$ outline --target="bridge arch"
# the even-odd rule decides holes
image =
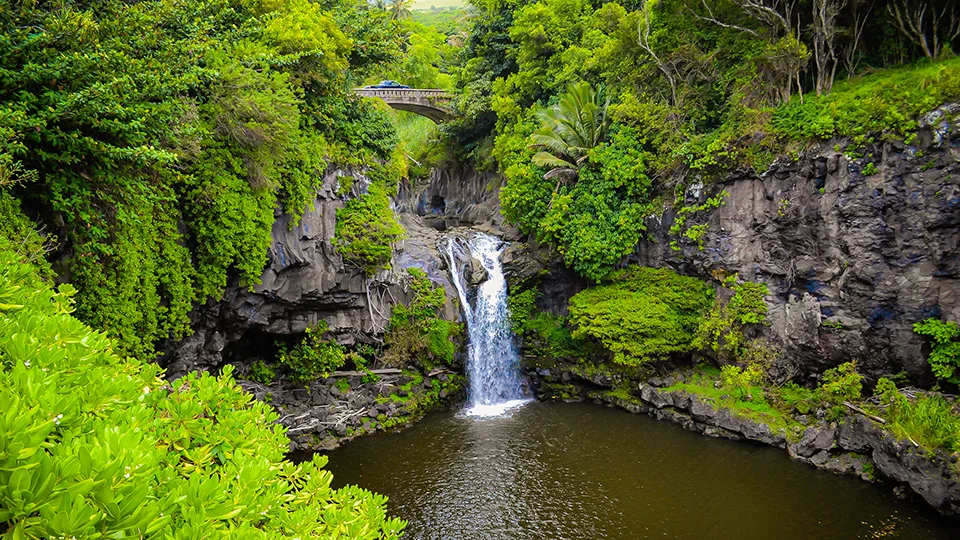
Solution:
[[[412,112],[428,118],[438,124],[454,118],[453,110],[449,107],[453,97],[444,90],[434,89],[398,89],[376,88],[359,88],[354,91],[356,95],[364,97],[377,98],[381,99],[394,109]]]

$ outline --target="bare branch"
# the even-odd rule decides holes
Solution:
[[[729,23],[724,23],[715,17],[711,9],[705,0],[701,0],[703,7],[707,10],[708,16],[702,16],[687,5],[685,5],[688,11],[698,19],[715,24],[724,28],[733,29],[745,32],[756,37],[760,37],[758,33],[751,29]]]

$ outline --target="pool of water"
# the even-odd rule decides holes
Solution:
[[[354,484],[389,496],[388,512],[409,521],[406,538],[443,539],[580,539],[687,538],[691,539],[960,538],[960,529],[919,504],[897,500],[888,487],[878,487],[850,477],[836,476],[790,460],[784,451],[759,445],[708,438],[650,418],[587,404],[531,403],[502,418],[477,418],[451,412],[431,415],[409,430],[359,439],[329,454],[335,485]]]

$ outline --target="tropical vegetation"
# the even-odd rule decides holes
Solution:
[[[946,0],[803,0],[799,2],[763,2],[752,0],[650,0],[607,2],[586,0],[474,1],[470,31],[456,83],[461,119],[443,128],[447,139],[461,158],[472,159],[478,167],[497,168],[506,176],[501,192],[504,216],[541,242],[556,247],[571,269],[596,282],[619,264],[645,232],[644,219],[683,199],[686,188],[707,181],[706,196],[715,195],[709,184],[735,167],[764,171],[773,159],[812,139],[849,138],[852,145],[867,145],[883,136],[909,140],[919,115],[960,97],[960,62],[954,55],[960,8]],[[561,109],[565,118],[598,122],[582,145],[574,142],[572,126],[555,118]],[[677,250],[688,240],[702,247],[704,224],[675,232]],[[574,97],[589,88],[608,97],[609,110]]]
[[[327,459],[319,455],[298,465],[284,459],[289,444],[274,409],[237,387],[229,365],[219,377],[193,373],[172,383],[164,381],[158,365],[117,355],[118,344],[104,333],[92,329],[73,317],[75,289],[67,284],[54,289],[7,239],[0,237],[0,399],[5,404],[0,423],[0,532],[7,538],[277,538],[306,537],[374,539],[399,537],[405,523],[385,515],[385,498],[352,486],[332,490],[330,473],[322,469]]]

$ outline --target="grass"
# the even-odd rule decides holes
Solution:
[[[437,125],[431,120],[423,116],[404,111],[397,111],[395,117],[397,131],[403,146],[406,153],[413,156],[418,156],[423,154],[429,146],[432,141],[436,139],[438,134]]]
[[[760,386],[749,386],[750,400],[741,400],[734,398],[733,391],[716,384],[721,381],[720,370],[712,366],[700,365],[695,372],[683,381],[662,389],[666,391],[685,391],[713,402],[716,406],[729,408],[735,415],[765,424],[773,431],[781,431],[791,438],[800,435],[802,427],[793,417],[776,406],[776,400],[771,400],[773,391]]]
[[[774,112],[772,124],[779,133],[794,140],[827,139],[838,136],[850,137],[857,143],[869,143],[871,134],[889,130],[902,137],[917,128],[916,117],[960,97],[960,57],[932,63],[926,62],[876,72],[837,83],[829,95],[821,96],[804,95],[802,101],[797,97]]]
[[[915,402],[911,402],[901,395],[895,396],[893,404],[887,409],[887,418],[889,422],[889,428],[898,438],[907,438],[929,451],[941,449],[951,452],[960,452],[960,415],[954,412],[952,405],[938,393],[918,398]]]

